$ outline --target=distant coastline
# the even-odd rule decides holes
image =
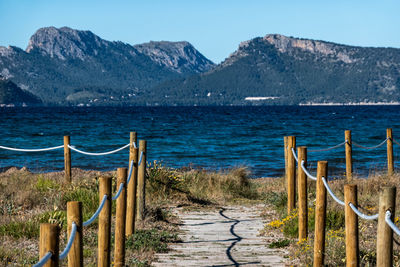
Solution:
[[[297,105],[302,106],[383,106],[400,105],[400,102],[358,102],[340,103],[332,102],[324,103],[312,102],[309,102],[305,103],[300,103]]]

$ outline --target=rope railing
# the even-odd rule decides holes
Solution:
[[[400,235],[400,230],[394,223],[391,219],[391,214],[390,210],[387,210],[385,214],[385,221],[390,227],[397,235]]]
[[[47,263],[47,262],[52,256],[53,255],[52,252],[51,253],[50,251],[46,253],[37,263],[32,266],[33,267],[41,267]]]
[[[298,161],[298,159],[295,151],[293,147],[291,149],[293,156],[296,161],[297,163]]]
[[[385,140],[378,144],[379,145],[369,147],[363,146],[354,142],[351,143],[353,144],[357,147],[362,148],[360,149],[370,150],[378,148],[383,145],[387,142],[388,138],[385,139]]]
[[[358,210],[357,207],[355,207],[353,203],[349,202],[349,204],[348,204],[355,213],[360,217],[366,220],[373,220],[378,219],[379,215],[380,214],[368,215],[367,215]]]
[[[342,146],[346,144],[347,140],[343,142],[334,146],[323,149],[317,149],[313,150],[311,149],[307,151],[309,152],[323,152],[332,150]]]
[[[127,180],[127,184],[129,184],[132,174],[134,161],[132,160],[130,163],[128,176]]]
[[[120,183],[119,189],[116,194],[116,195],[112,197],[112,200],[117,200],[121,193],[123,189],[124,185],[124,183]]]
[[[333,199],[339,204],[343,206],[345,206],[345,203],[339,199],[338,199],[329,186],[325,178],[326,177],[322,177],[322,180],[325,187]]]
[[[77,226],[75,222],[72,222],[72,226],[70,236],[67,244],[66,247],[63,252],[59,255],[59,259],[61,260],[65,258],[68,254],[72,246],[73,242],[74,241],[77,230]]]
[[[306,175],[311,179],[313,180],[317,180],[317,177],[311,175],[305,167],[304,165],[305,163],[303,159],[301,162],[301,167]]]
[[[69,145],[68,146],[70,149],[74,151],[85,155],[94,156],[100,156],[112,154],[122,150],[130,146],[130,144],[128,144],[116,149],[111,151],[105,152],[96,153],[90,152],[86,152],[78,149],[73,146]]]
[[[104,195],[102,201],[99,206],[95,213],[94,213],[90,219],[82,223],[84,224],[81,224],[85,227],[91,224],[98,216],[103,208],[108,197],[106,196],[108,195]]]
[[[49,151],[63,148],[64,147],[62,144],[61,146],[51,147],[46,148],[32,149],[14,148],[12,147],[0,146],[0,149],[10,150],[10,151],[27,152],[38,152]]]

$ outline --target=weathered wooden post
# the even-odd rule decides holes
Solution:
[[[71,152],[69,147],[67,146],[70,145],[70,136],[64,136],[64,156],[65,174],[65,181],[68,183],[70,183],[72,178],[71,167]]]
[[[82,202],[75,201],[71,201],[67,203],[67,212],[68,236],[70,236],[72,228],[72,223],[75,222],[77,229],[74,241],[73,240],[72,246],[68,254],[68,267],[83,267],[83,243],[82,222],[83,224],[82,217]]]
[[[387,130],[387,153],[388,169],[388,173],[389,175],[393,175],[394,171],[394,166],[393,147],[393,139],[392,130],[393,129],[389,128]]]
[[[353,166],[352,163],[352,143],[351,132],[350,130],[346,130],[345,133],[345,142],[346,140],[345,147],[346,165],[346,177],[348,182],[350,182],[352,179]]]
[[[287,151],[288,147],[288,136],[284,136],[284,151],[285,167],[285,180],[287,177],[287,173],[288,157],[287,153],[288,149]]]
[[[131,236],[135,231],[136,206],[137,179],[138,171],[138,149],[133,145],[137,143],[137,136],[136,132],[130,132],[130,143],[129,164],[133,161],[133,167],[130,181],[127,187],[127,202],[126,225],[126,233],[125,231],[126,236]]]
[[[56,224],[42,223],[44,224],[40,224],[40,228],[39,259],[41,259],[49,252],[53,253],[51,257],[43,266],[48,267],[55,267],[59,266],[59,235],[60,229],[58,225]]]
[[[114,262],[114,266],[118,267],[125,266],[125,232],[126,210],[126,191],[127,169],[125,168],[117,168],[117,182],[118,188],[121,183],[124,184],[121,192],[116,202],[116,212],[115,239]]]
[[[288,158],[288,162],[287,183],[287,191],[288,189],[287,195],[288,193],[287,213],[290,214],[295,208],[295,192],[296,194],[295,187],[295,168],[296,164],[295,159],[292,152],[292,148],[295,149],[296,147],[296,137],[294,136],[288,136],[288,148],[287,152]]]
[[[137,194],[137,218],[139,221],[143,221],[144,217],[145,209],[145,197],[146,175],[146,166],[147,146],[147,142],[144,140],[140,140],[139,145],[139,158],[143,152],[141,164],[139,165],[138,174],[138,181],[137,185],[138,189]]]
[[[391,267],[393,263],[393,232],[389,225],[385,222],[385,215],[387,210],[390,210],[392,217],[391,215],[392,222],[394,219],[395,211],[395,207],[396,187],[383,187],[383,188],[380,194],[379,203],[379,213],[377,235],[377,259],[376,266],[383,267]]]
[[[324,265],[325,246],[325,231],[326,209],[326,204],[327,200],[326,189],[323,183],[322,178],[323,177],[327,180],[327,173],[328,165],[327,161],[318,161],[317,170],[316,196],[315,219],[315,227],[314,250],[314,266],[320,267]]]
[[[102,210],[99,215],[98,242],[98,267],[106,267],[110,266],[110,259],[111,237],[111,207],[112,203],[111,199],[112,177],[100,177],[99,180],[100,181],[99,188],[99,198],[100,204],[102,200],[104,195],[107,195],[107,199],[104,205]]]
[[[358,220],[358,216],[354,212],[348,204],[351,203],[357,207],[357,185],[352,184],[348,184],[344,186],[345,216],[345,231],[346,253],[346,266],[350,267],[351,266],[359,266],[359,241]]]
[[[308,212],[307,189],[307,177],[301,166],[301,162],[304,161],[305,166],[307,163],[307,148],[303,146],[304,147],[298,147],[298,172],[297,170],[298,176],[298,208],[299,216],[298,214],[299,226],[299,241],[307,238],[308,234]]]

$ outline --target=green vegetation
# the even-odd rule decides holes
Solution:
[[[0,104],[9,104],[22,105],[23,103],[30,104],[39,104],[41,103],[40,99],[35,96],[31,93],[27,91],[25,91],[18,87],[16,84],[9,80],[2,80],[0,75]]]
[[[163,252],[168,252],[168,247],[167,243],[177,242],[178,238],[177,233],[173,234],[169,232],[155,229],[151,229],[149,230],[138,230],[133,236],[128,238],[126,242],[126,246],[129,250],[131,248],[137,251],[154,251],[158,253]]]
[[[268,247],[271,248],[281,248],[285,247],[289,245],[291,241],[288,239],[282,239],[278,241],[275,241],[269,244]]]

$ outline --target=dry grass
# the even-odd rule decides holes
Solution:
[[[292,241],[290,247],[292,264],[311,265],[313,256],[313,237],[314,239],[313,227],[314,219],[313,214],[315,206],[315,182],[308,180],[308,199],[310,211],[309,212],[309,238],[301,242],[297,242],[297,217],[286,215],[286,195],[284,178],[279,178],[268,183],[265,183],[264,190],[270,192],[267,198],[269,203],[273,203],[277,216],[267,221],[266,230],[270,231],[284,232],[286,237]],[[344,218],[344,211],[343,207],[337,204],[328,194],[328,209],[326,235],[326,251],[325,264],[329,266],[343,266],[345,261]],[[400,182],[400,174],[390,176],[383,174],[375,174],[367,178],[354,178],[352,183],[357,184],[358,194],[358,205],[363,213],[370,214],[378,213],[379,194],[382,188],[386,186],[397,186]],[[359,233],[360,261],[362,266],[376,266],[376,243],[377,221],[367,221],[359,218]],[[344,179],[329,181],[329,185],[339,199],[344,199],[344,185],[348,182]],[[394,254],[395,266],[400,266],[400,247],[396,241],[394,244]],[[399,211],[400,206],[400,202],[396,202],[396,210]],[[395,239],[399,240],[398,236],[394,236]]]
[[[48,222],[57,223],[62,226],[60,247],[64,248],[67,237],[66,232],[66,202],[71,201],[83,201],[83,219],[87,220],[97,208],[99,203],[98,188],[98,176],[109,175],[115,178],[116,172],[85,171],[78,169],[73,169],[73,180],[71,184],[64,183],[64,173],[60,172],[37,174],[32,173],[25,169],[12,168],[0,174],[0,265],[29,266],[39,260],[38,253],[39,227],[41,223]],[[225,203],[259,201],[258,185],[248,180],[248,170],[241,168],[223,173],[209,172],[191,169],[175,170],[163,166],[158,163],[149,164],[147,169],[146,198],[147,209],[145,220],[138,224],[138,232],[127,241],[126,261],[129,266],[148,266],[153,261],[155,252],[166,252],[168,248],[167,243],[178,241],[179,219],[175,217],[171,211],[175,206],[186,206],[190,208],[212,208]],[[84,230],[84,266],[96,266],[97,236],[97,221]],[[62,261],[60,266],[66,266],[67,261]],[[112,217],[115,221],[115,206]],[[114,192],[118,189],[114,183]]]

